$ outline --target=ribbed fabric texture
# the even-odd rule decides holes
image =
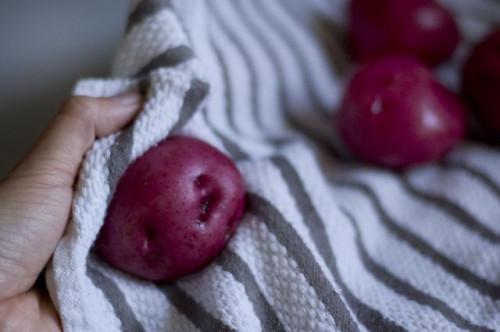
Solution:
[[[109,96],[138,85],[148,95],[143,111],[130,128],[96,142],[84,161],[76,191],[71,220],[46,273],[47,284],[66,331],[416,331],[500,331],[500,150],[477,143],[464,143],[443,161],[399,174],[339,158],[342,150],[332,128],[332,116],[341,98],[343,81],[350,68],[341,41],[345,17],[345,0],[146,0],[133,3],[125,37],[114,62],[113,78],[81,81],[74,90],[76,95]],[[205,270],[171,284],[156,284],[136,279],[111,268],[92,254],[92,246],[106,214],[107,205],[126,166],[159,141],[176,132],[196,136],[226,152],[235,160],[244,177],[248,192],[248,209],[239,229],[221,256]],[[451,88],[458,87],[458,68],[473,43],[484,35],[492,24],[500,22],[500,3],[493,0],[446,0],[466,34],[455,60],[437,70],[440,78]]]

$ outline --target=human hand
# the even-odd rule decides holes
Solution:
[[[130,122],[141,106],[141,98],[139,94],[132,92],[118,96],[107,98],[73,97],[65,104],[29,154],[0,185],[0,331],[57,331],[61,329],[57,314],[43,286],[43,282],[36,282],[54,251],[67,223],[70,214],[73,195],[73,186],[83,157],[96,139],[110,134],[120,129]]]

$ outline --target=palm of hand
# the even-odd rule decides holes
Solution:
[[[135,93],[130,93],[115,97],[97,99],[85,97],[72,98],[65,106],[39,141],[33,150],[0,186],[0,331],[61,331],[59,319],[46,290],[43,281],[36,283],[50,258],[63,232],[70,214],[74,182],[83,156],[97,138],[107,135],[119,129],[129,122],[139,109],[141,98]]]

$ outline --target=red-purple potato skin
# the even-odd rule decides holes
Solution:
[[[482,41],[474,48],[463,69],[463,89],[466,97],[470,102],[479,117],[487,128],[491,129],[493,133],[500,135],[500,27],[493,31]]]
[[[354,155],[365,161],[395,169],[401,169],[438,159],[447,153],[463,138],[465,129],[464,109],[458,98],[434,79],[429,69],[412,58],[400,56],[390,56],[366,64],[357,71],[348,85],[337,119],[338,129],[345,144]]]
[[[178,136],[168,138],[149,150],[129,166],[117,185],[116,191],[108,209],[104,224],[96,241],[95,248],[98,254],[111,265],[134,276],[153,281],[171,281],[201,269],[211,262],[221,251],[235,231],[244,212],[245,194],[243,179],[235,165],[231,160],[213,147],[197,139]]]
[[[350,20],[348,32],[349,47],[354,58],[362,62],[374,59],[381,56],[393,54],[410,55],[415,57],[429,66],[434,66],[451,57],[458,44],[461,37],[460,32],[454,19],[450,12],[435,1],[431,0],[352,0],[350,7]]]

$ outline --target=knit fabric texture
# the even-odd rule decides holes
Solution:
[[[147,94],[143,109],[131,127],[96,142],[84,159],[75,194],[71,219],[47,270],[46,280],[65,331],[274,331],[500,331],[500,149],[478,143],[465,142],[442,161],[398,173],[341,158],[342,150],[332,126],[332,116],[339,104],[345,79],[351,68],[341,41],[346,18],[346,0],[148,0],[132,2],[126,33],[114,61],[112,78],[82,80],[75,87],[74,95],[111,96],[137,86]],[[147,282],[113,269],[93,254],[92,248],[117,183],[129,164],[163,139],[176,132],[200,138],[234,158],[244,178],[248,194],[248,205],[243,221],[228,246],[214,262],[200,272],[169,284]],[[447,0],[442,2],[454,12],[465,36],[454,59],[437,69],[438,78],[453,90],[459,87],[459,69],[470,48],[500,19],[500,2],[493,0]]]

